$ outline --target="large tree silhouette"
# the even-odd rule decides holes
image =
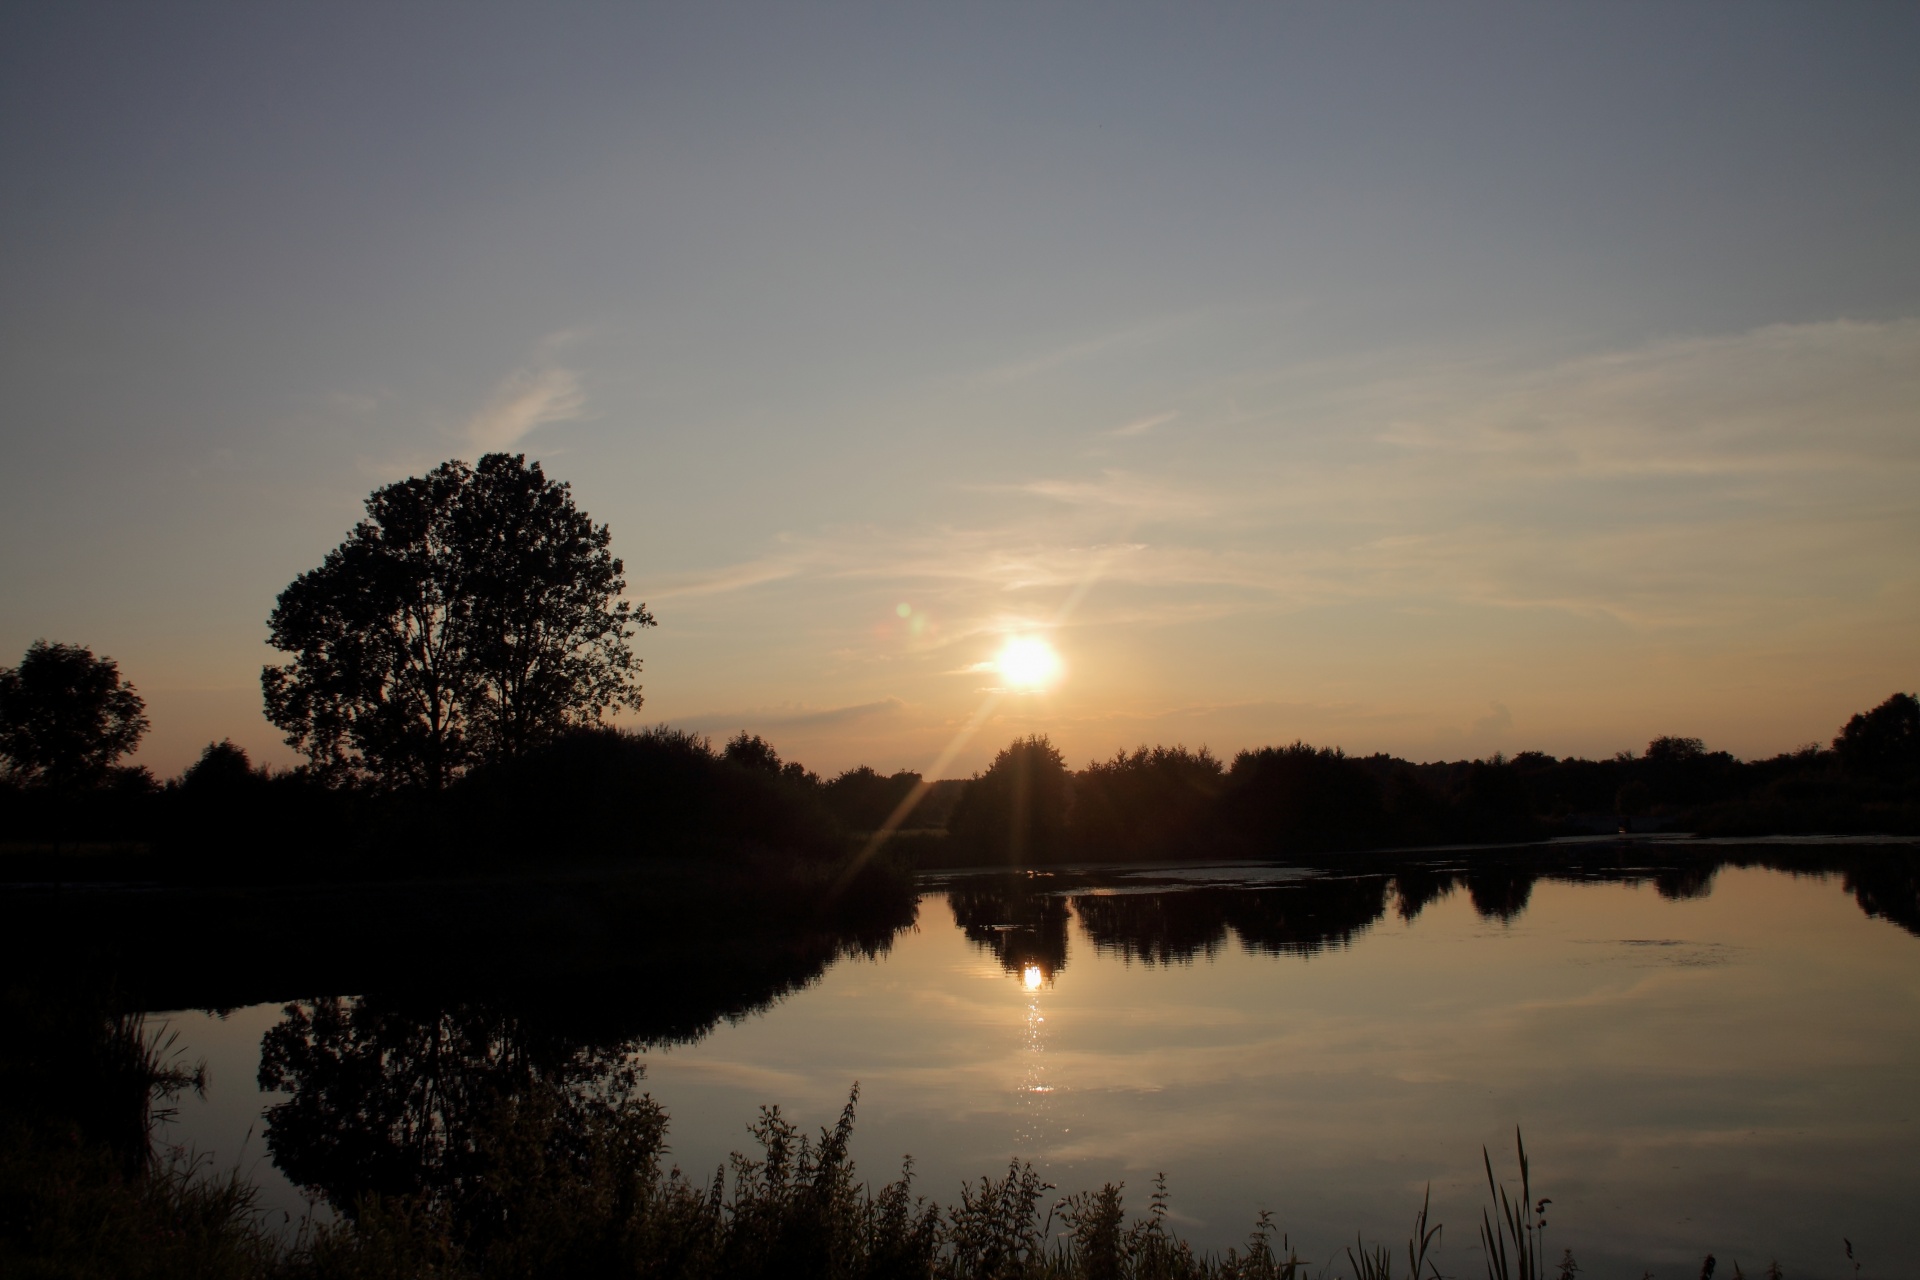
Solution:
[[[0,668],[0,752],[8,774],[19,781],[62,789],[98,782],[121,757],[134,749],[148,727],[142,699],[110,658],[97,658],[86,647],[37,641],[30,646],[17,668]]]
[[[514,757],[568,727],[599,722],[608,708],[640,706],[639,663],[628,643],[637,628],[654,624],[644,607],[623,601],[623,565],[609,551],[610,533],[574,505],[567,483],[550,481],[521,455],[488,454],[475,466],[452,460],[426,474],[378,489],[366,501],[367,516],[318,568],[298,577],[281,595],[269,620],[271,643],[292,659],[261,672],[267,716],[319,772],[438,789],[472,762]]]

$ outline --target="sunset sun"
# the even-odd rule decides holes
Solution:
[[[1057,681],[1062,669],[1062,663],[1057,653],[1045,640],[1029,637],[1010,639],[996,659],[995,666],[1010,688],[1020,691],[1038,691],[1049,687]]]

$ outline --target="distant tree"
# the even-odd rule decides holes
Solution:
[[[1317,749],[1298,741],[1288,746],[1238,752],[1229,771],[1220,811],[1226,834],[1245,854],[1278,855],[1365,847],[1380,840],[1386,830],[1386,810],[1381,785],[1372,768],[1334,748]]]
[[[862,765],[845,771],[823,785],[823,799],[839,821],[850,831],[871,832],[880,828],[908,796],[914,794],[922,780],[919,773],[902,770],[890,776],[881,775],[869,766]],[[909,825],[918,825],[921,819],[915,814],[910,816]]]
[[[1205,746],[1193,752],[1184,747],[1142,746],[1131,753],[1119,750],[1111,761],[1094,761],[1075,777],[1072,826],[1076,846],[1087,856],[1106,858],[1174,857],[1191,855],[1205,846],[1207,818],[1223,787],[1223,767]]]
[[[1876,708],[1852,717],[1833,741],[1834,749],[1849,772],[1868,775],[1910,771],[1920,767],[1920,700],[1905,692],[1894,694]]]
[[[457,460],[374,492],[366,501],[367,516],[318,568],[300,576],[282,593],[269,620],[270,642],[292,660],[261,672],[267,716],[322,776],[359,776],[438,790],[471,763],[515,757],[570,727],[597,724],[611,707],[640,707],[639,663],[628,643],[637,628],[654,625],[644,606],[624,602],[623,564],[609,552],[610,532],[576,508],[566,483],[550,481],[522,456],[495,453],[471,467]]]
[[[984,773],[973,778],[959,800],[949,824],[952,838],[959,846],[981,856],[1017,862],[1044,860],[1063,850],[1072,785],[1063,757],[1046,736],[1037,735],[1017,740],[1002,750]]]
[[[122,678],[113,659],[95,657],[89,648],[36,640],[16,668],[0,668],[0,752],[14,781],[63,789],[102,783],[120,758],[135,749],[149,726],[144,703],[133,686]]]
[[[265,782],[269,776],[265,768],[255,769],[244,749],[227,739],[207,745],[197,761],[184,772],[178,785],[186,791],[200,793],[227,792]]]
[[[726,743],[723,749],[722,756],[726,761],[737,766],[777,775],[782,772],[782,760],[775,748],[760,735],[750,735],[743,729]]]
[[[1644,755],[1645,760],[1667,763],[1678,763],[1702,758],[1707,754],[1703,740],[1696,737],[1661,736],[1650,741]]]
[[[798,761],[783,762],[773,745],[758,735],[750,735],[743,729],[726,743],[721,755],[723,759],[736,766],[777,776],[787,783],[803,788],[810,788],[820,785],[819,777]]]

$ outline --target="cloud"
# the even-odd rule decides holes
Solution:
[[[1067,366],[1152,344],[1199,323],[1204,317],[1199,313],[1184,313],[1156,318],[1125,328],[1066,343],[1023,360],[1013,361],[986,371],[977,378],[984,385],[995,386],[1018,382],[1054,372]]]
[[[1677,339],[1503,375],[1469,367],[1429,369],[1384,385],[1375,398],[1400,400],[1379,439],[1398,448],[1499,458],[1533,472],[1578,472],[1586,475],[1707,476],[1920,461],[1916,432],[1920,420],[1920,318],[1881,323],[1842,320],[1766,327],[1740,334]]]
[[[500,384],[486,405],[466,423],[462,434],[479,450],[494,451],[510,448],[539,426],[578,419],[584,416],[587,403],[576,372],[556,365],[518,370]]]
[[[681,598],[729,594],[793,578],[803,572],[805,564],[793,557],[769,557],[714,569],[667,576],[656,580],[656,585],[647,593],[650,599],[657,601]]]
[[[723,733],[746,729],[754,731],[835,727],[897,716],[906,708],[905,702],[896,696],[875,701],[822,709],[781,709],[702,713],[675,719],[676,727],[704,733]]]
[[[1920,319],[1873,323],[1839,320],[1669,340],[1530,367],[1486,360],[1344,366],[1233,387],[1246,418],[1204,449],[1170,447],[1154,469],[1043,474],[1014,484],[957,488],[965,503],[891,526],[831,526],[785,538],[772,555],[667,586],[670,594],[721,595],[787,582],[818,589],[844,611],[849,588],[905,593],[937,603],[943,625],[934,647],[1007,626],[1011,618],[1046,619],[1069,593],[1097,584],[1075,624],[1158,627],[1361,603],[1416,612],[1454,606],[1606,618],[1637,630],[1743,628],[1755,635],[1847,605],[1868,612],[1912,597],[1919,578],[1920,511],[1911,500],[1920,462]]]
[[[1014,488],[1018,491],[1073,506],[1110,509],[1137,520],[1204,519],[1216,513],[1221,505],[1220,494],[1176,486],[1165,481],[1121,471],[1109,470],[1097,477],[1081,479],[1051,478],[1031,481]]]
[[[1162,413],[1133,421],[1106,434],[1116,438],[1129,438],[1143,436],[1157,428],[1172,422],[1181,417],[1178,410]]]

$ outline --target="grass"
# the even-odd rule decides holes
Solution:
[[[1199,1252],[1169,1229],[1166,1181],[1157,1179],[1144,1216],[1129,1216],[1119,1184],[1055,1199],[1055,1188],[1022,1161],[964,1188],[957,1203],[944,1207],[915,1192],[910,1160],[896,1179],[877,1188],[860,1180],[849,1156],[858,1087],[835,1125],[811,1136],[768,1107],[752,1127],[757,1149],[701,1181],[665,1163],[667,1115],[644,1094],[608,1106],[553,1087],[498,1100],[470,1135],[478,1160],[471,1175],[400,1197],[363,1197],[334,1222],[303,1222],[290,1240],[265,1221],[252,1186],[181,1159],[134,1169],[68,1134],[13,1135],[0,1159],[0,1274],[31,1280],[190,1276],[242,1280],[530,1280],[535,1277],[866,1280],[1296,1280],[1333,1275],[1368,1280],[1441,1280],[1433,1253],[1443,1234],[1424,1199],[1401,1257],[1384,1245],[1356,1244],[1324,1264],[1302,1259],[1263,1212],[1243,1245],[1218,1253]],[[1516,1192],[1497,1180],[1484,1150],[1491,1205],[1482,1218],[1481,1241],[1488,1280],[1545,1280],[1544,1199],[1535,1200],[1525,1148],[1515,1133],[1521,1175]],[[147,1061],[178,1088],[189,1082],[151,1036],[141,1039]],[[1579,1265],[1564,1250],[1553,1275],[1575,1280]]]

